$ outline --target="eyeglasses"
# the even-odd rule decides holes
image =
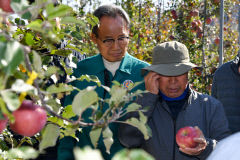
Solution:
[[[106,47],[111,47],[115,42],[116,41],[117,41],[119,45],[126,45],[129,39],[129,37],[125,36],[121,36],[123,37],[120,37],[116,39],[109,38],[104,40],[102,40],[102,41]]]

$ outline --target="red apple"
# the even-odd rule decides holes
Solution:
[[[0,9],[1,7],[3,11],[8,12],[13,12],[13,11],[10,5],[11,1],[12,0],[0,0]]]
[[[41,131],[41,129],[45,126],[47,118],[47,114],[45,110],[40,106],[33,103],[32,101],[28,100],[24,100],[21,105],[17,110],[13,112],[13,115],[15,119],[15,122],[11,124],[10,123],[10,128],[15,132],[23,136],[27,136],[30,137]]]
[[[213,0],[214,5],[215,4],[219,4],[220,2],[220,0]]]
[[[0,133],[2,133],[2,131],[6,128],[8,120],[8,119],[5,115],[4,117],[6,118],[0,119]]]
[[[176,10],[171,10],[171,12],[173,19],[177,19],[178,18]]]
[[[206,24],[211,24],[212,20],[209,16],[206,20]]]
[[[190,16],[193,17],[199,16],[199,11],[197,9],[193,9],[195,10],[190,11]]]
[[[184,127],[178,130],[177,134],[176,135],[176,141],[178,145],[182,148],[188,147],[189,148],[193,148],[197,146],[197,144],[194,140],[194,138],[199,138],[200,136],[196,128],[189,126],[185,126],[187,127]]]
[[[216,37],[215,41],[214,39],[215,44],[219,45],[220,41],[220,38],[218,37]]]
[[[197,32],[197,36],[198,38],[202,38],[203,37],[203,33],[201,32]]]

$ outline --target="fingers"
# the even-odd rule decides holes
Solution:
[[[147,90],[152,93],[154,94],[158,94],[159,89],[158,78],[159,80],[159,75],[157,73],[153,72],[149,72],[144,78],[146,90]]]
[[[194,140],[197,144],[198,145],[194,148],[186,148],[188,147],[184,148],[179,148],[180,151],[190,155],[198,155],[207,147],[207,143],[206,139],[205,139],[203,134],[201,130],[197,127],[194,127],[197,129],[200,136],[199,138],[194,138]]]
[[[205,140],[204,135],[201,130],[200,130],[198,126],[193,127],[196,129],[200,138],[204,138]]]

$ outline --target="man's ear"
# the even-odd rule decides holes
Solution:
[[[97,38],[95,34],[93,33],[91,33],[91,40],[94,41],[92,42],[96,44],[97,42]]]

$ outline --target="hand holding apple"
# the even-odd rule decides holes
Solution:
[[[193,127],[187,126],[188,127],[184,127],[179,130],[176,136],[176,141],[180,148],[179,149],[180,151],[186,153],[184,154],[193,155],[198,155],[206,148],[207,144],[206,139],[205,139],[203,134],[201,130],[197,127]],[[187,134],[184,133],[188,132],[187,133]],[[185,135],[185,136],[182,135],[186,134]]]

